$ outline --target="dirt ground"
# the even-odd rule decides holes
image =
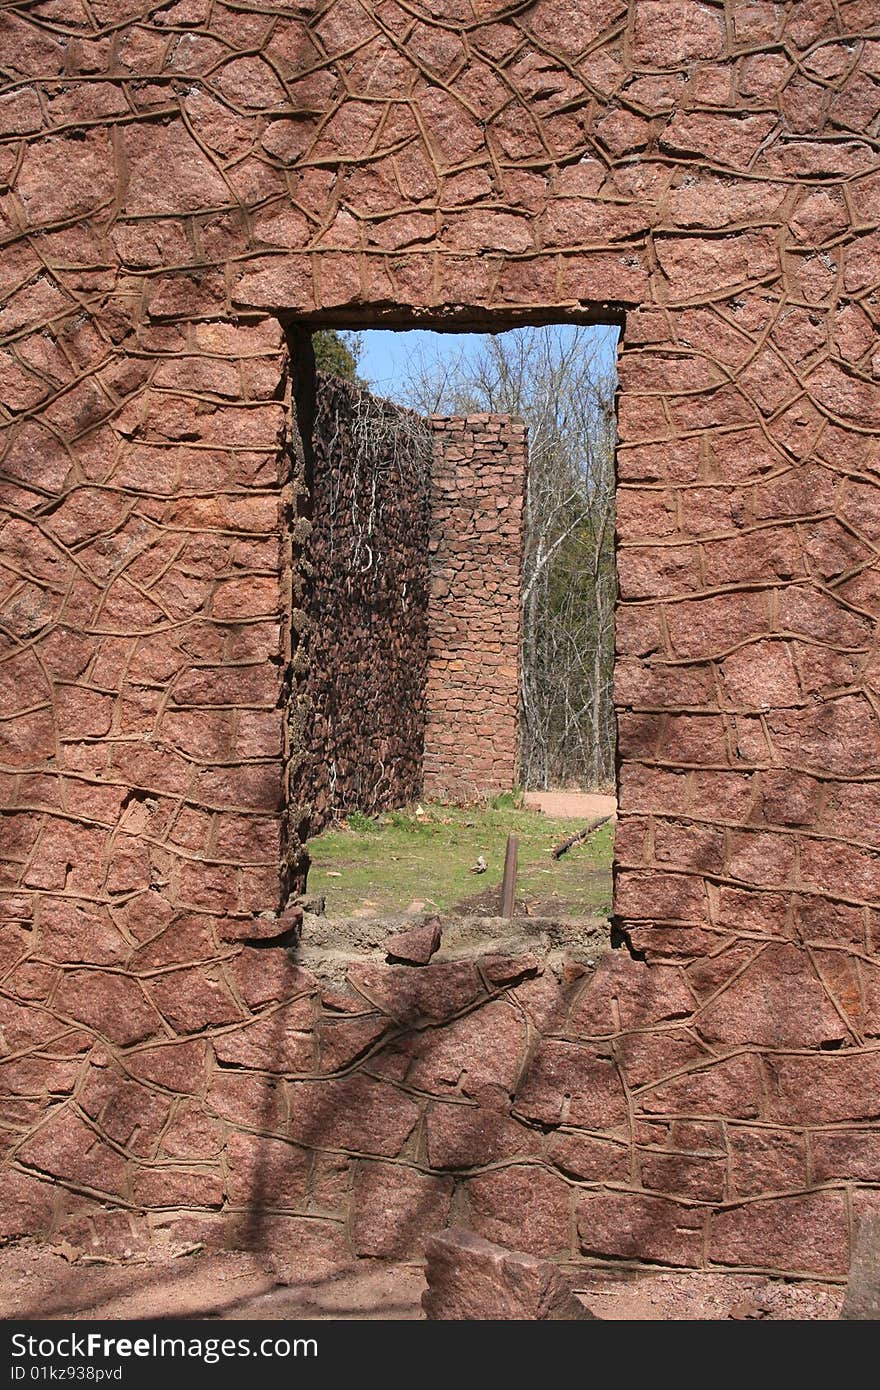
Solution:
[[[575,791],[556,791],[536,792],[530,791],[523,794],[523,803],[527,808],[539,810],[549,817],[559,818],[576,817],[586,821],[603,816],[616,816],[617,804],[615,796]]]
[[[320,1266],[281,1278],[258,1254],[246,1252],[196,1253],[181,1257],[155,1256],[108,1263],[90,1262],[87,1256],[72,1263],[56,1250],[32,1241],[6,1247],[0,1260],[0,1316],[5,1320],[84,1320],[214,1319],[421,1320],[420,1298],[426,1283],[420,1265],[366,1262],[339,1268]],[[587,1283],[582,1268],[571,1279],[583,1301],[599,1318],[609,1320],[833,1320],[839,1317],[843,1286],[817,1282],[791,1282],[759,1276],[661,1272],[629,1274],[597,1269]]]

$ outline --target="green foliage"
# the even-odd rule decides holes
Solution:
[[[380,833],[382,829],[380,822],[374,818],[358,810],[347,812],[346,819],[349,829],[361,833]]]
[[[315,356],[316,369],[359,385],[364,384],[356,373],[362,349],[361,341],[358,335],[351,333],[340,333],[334,330],[319,330],[312,335],[312,343]]]
[[[508,834],[519,838],[518,900],[563,917],[589,917],[610,913],[614,826],[606,824],[585,843],[577,845],[558,862],[551,858],[552,847],[583,827],[583,819],[555,818],[527,808],[456,807],[426,802],[417,816],[415,807],[393,811],[374,819],[356,812],[349,815],[345,826],[339,825],[310,840],[309,891],[325,895],[330,915],[346,915],[358,911],[399,912],[419,903],[444,912],[477,896],[480,900],[500,889]],[[487,871],[477,876],[470,871],[481,854],[487,862]]]
[[[523,793],[519,787],[515,787],[510,790],[496,795],[489,800],[489,807],[494,810],[513,810],[521,808],[523,804]]]

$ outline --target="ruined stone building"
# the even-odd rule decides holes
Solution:
[[[7,6],[0,17],[1,454],[0,667],[2,1161],[0,1231],[128,1245],[134,1240],[264,1241],[321,1257],[409,1255],[450,1216],[503,1243],[555,1257],[842,1276],[854,1225],[880,1188],[880,664],[880,387],[880,18],[875,0],[406,0],[90,0]],[[299,808],[284,775],[315,746],[299,705],[309,644],[294,641],[310,598],[296,526],[307,518],[291,381],[309,373],[291,349],[311,327],[434,326],[492,329],[552,321],[620,324],[617,667],[620,814],[614,875],[618,947],[583,974],[528,951],[409,968],[353,958],[345,986],[315,978],[276,942]],[[478,425],[437,430],[449,495],[443,545],[454,551]],[[451,675],[427,663],[425,711],[455,714]]]

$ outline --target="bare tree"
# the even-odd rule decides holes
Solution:
[[[505,412],[520,417],[528,424],[529,450],[525,551],[522,596],[521,782],[528,787],[608,785],[614,779],[614,728],[611,697],[613,673],[613,612],[616,584],[614,561],[614,466],[616,373],[607,335],[582,327],[526,328],[475,338],[473,348],[453,358],[439,352],[435,359],[415,358],[402,394],[407,404],[423,413]]]

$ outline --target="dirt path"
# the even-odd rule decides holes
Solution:
[[[526,807],[542,811],[546,815],[559,818],[572,817],[583,818],[584,822],[606,815],[616,816],[617,805],[615,796],[575,791],[547,791],[545,792],[526,792],[523,799]]]
[[[368,1261],[337,1268],[324,1266],[298,1269],[296,1278],[278,1276],[258,1254],[243,1252],[200,1253],[178,1258],[156,1256],[109,1263],[68,1262],[56,1251],[33,1241],[5,1248],[0,1263],[0,1317],[5,1320],[83,1319],[142,1320],[159,1318],[275,1321],[285,1319],[344,1320],[416,1320],[422,1317],[420,1298],[425,1285],[421,1267],[413,1264],[386,1264]],[[599,1318],[610,1320],[724,1320],[729,1319],[830,1320],[839,1317],[843,1286],[814,1282],[792,1283],[760,1276],[661,1272],[630,1274],[597,1270],[588,1283],[581,1268],[570,1276],[582,1299]]]

